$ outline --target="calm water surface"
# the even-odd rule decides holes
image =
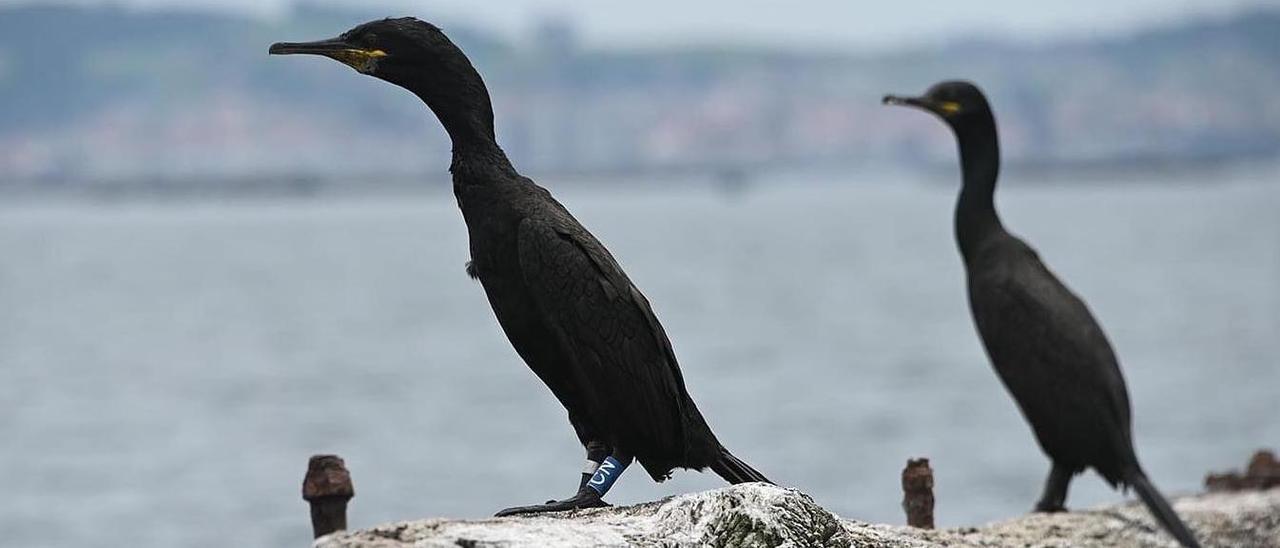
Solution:
[[[304,546],[310,529],[298,489],[308,455],[331,451],[345,456],[358,488],[350,512],[353,526],[426,516],[482,517],[507,506],[566,496],[575,488],[582,453],[558,403],[517,358],[498,329],[479,286],[465,277],[466,233],[450,195],[212,204],[50,204],[0,207],[0,530],[14,547],[159,546]],[[730,199],[706,189],[551,188],[612,250],[653,303],[671,336],[692,394],[726,446],[780,483],[801,488],[843,516],[901,523],[899,473],[907,457],[931,456],[936,470],[939,521],[950,526],[1017,516],[1031,506],[1049,466],[987,364],[966,312],[961,264],[951,238],[952,185],[903,180],[771,186]],[[1000,200],[1007,225],[1038,246],[1043,258],[1089,301],[1117,346],[1132,392],[1138,452],[1152,477],[1167,493],[1196,489],[1206,470],[1239,467],[1254,448],[1280,443],[1275,411],[1280,387],[1280,183],[1275,169],[1219,175],[1217,184],[1005,185]],[[722,485],[716,476],[683,471],[661,486],[633,469],[609,497],[619,504]],[[1122,500],[1091,473],[1076,481],[1069,502],[1074,508]]]

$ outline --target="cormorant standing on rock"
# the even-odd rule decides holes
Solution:
[[[1042,448],[1053,464],[1036,511],[1062,512],[1071,477],[1092,466],[1112,486],[1132,486],[1160,523],[1184,546],[1197,547],[1197,540],[1142,471],[1133,448],[1129,399],[1123,377],[1108,339],[1083,302],[1051,273],[1031,247],[1005,230],[995,210],[993,196],[999,168],[999,149],[995,119],[983,93],[970,82],[948,81],[933,86],[921,97],[886,96],[883,103],[916,107],[937,114],[957,134],[963,181],[955,216],[956,238],[965,263],[971,312],[993,366],[1032,427]]]
[[[469,232],[471,258],[466,272],[481,282],[497,319],[517,352],[564,406],[589,459],[573,498],[501,511],[499,516],[604,506],[603,496],[634,457],[657,482],[666,479],[674,468],[710,469],[731,483],[769,480],[723,448],[690,398],[668,338],[647,301],[603,245],[545,190],[515,170],[495,140],[492,105],[483,81],[466,56],[435,26],[411,17],[367,22],[333,39],[307,43],[278,43],[271,46],[271,54],[312,54],[326,56],[415,93],[432,110],[453,141],[451,170],[454,192]]]

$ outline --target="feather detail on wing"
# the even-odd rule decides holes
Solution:
[[[684,408],[687,397],[680,373],[666,336],[646,301],[602,245],[576,223],[559,222],[555,219],[524,219],[519,228],[520,265],[523,277],[546,324],[552,327],[572,362],[564,365],[585,389],[584,399],[594,420],[599,420],[616,439],[612,441],[634,448],[653,448],[657,460],[678,459],[685,453]]]
[[[1096,465],[1130,459],[1130,408],[1125,384],[1110,343],[1083,301],[1058,280],[1028,248],[1029,254],[993,275],[970,281],[974,317],[992,363],[1036,432],[1042,446],[1051,455],[1070,464]],[[1110,479],[1117,477],[1121,470],[1098,470]]]

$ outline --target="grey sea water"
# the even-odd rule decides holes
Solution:
[[[307,511],[298,491],[308,455],[332,451],[345,457],[356,481],[352,526],[427,516],[483,517],[501,508],[572,494],[582,455],[561,408],[516,356],[497,327],[480,287],[465,276],[466,233],[451,196],[440,193],[398,197],[210,203],[54,203],[0,206],[0,545],[19,547],[158,546],[302,547],[309,539]],[[549,187],[607,244],[652,302],[672,338],[691,392],[724,444],[775,480],[804,490],[843,516],[901,523],[899,472],[908,457],[929,456],[936,470],[939,521],[944,525],[974,524],[1023,514],[1036,497],[1048,465],[984,358],[966,309],[961,265],[950,235],[954,185],[896,176],[873,180],[767,185],[731,198],[701,185],[687,188]],[[1197,489],[1205,471],[1240,466],[1255,447],[1280,444],[1280,186],[1276,169],[1251,169],[1167,184],[1129,175],[1093,183],[1004,184],[999,202],[1008,226],[1034,243],[1047,263],[1092,305],[1120,354],[1133,399],[1137,448],[1152,478],[1168,493]],[[681,471],[666,484],[654,484],[637,468],[623,477],[609,499],[623,504],[722,485],[715,475]],[[1076,508],[1123,499],[1092,473],[1076,481],[1069,504]]]

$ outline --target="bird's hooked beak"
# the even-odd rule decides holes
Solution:
[[[388,55],[385,51],[378,49],[369,49],[350,44],[341,38],[336,38],[320,41],[295,43],[289,42],[276,43],[270,46],[269,54],[276,55],[308,54],[325,56],[341,62],[364,74],[370,74],[375,70],[380,59]]]
[[[925,97],[909,97],[893,95],[885,95],[882,100],[883,105],[891,105],[908,106],[923,109],[937,114],[945,118],[946,117],[958,113],[961,109],[961,105],[953,101],[938,101]]]

